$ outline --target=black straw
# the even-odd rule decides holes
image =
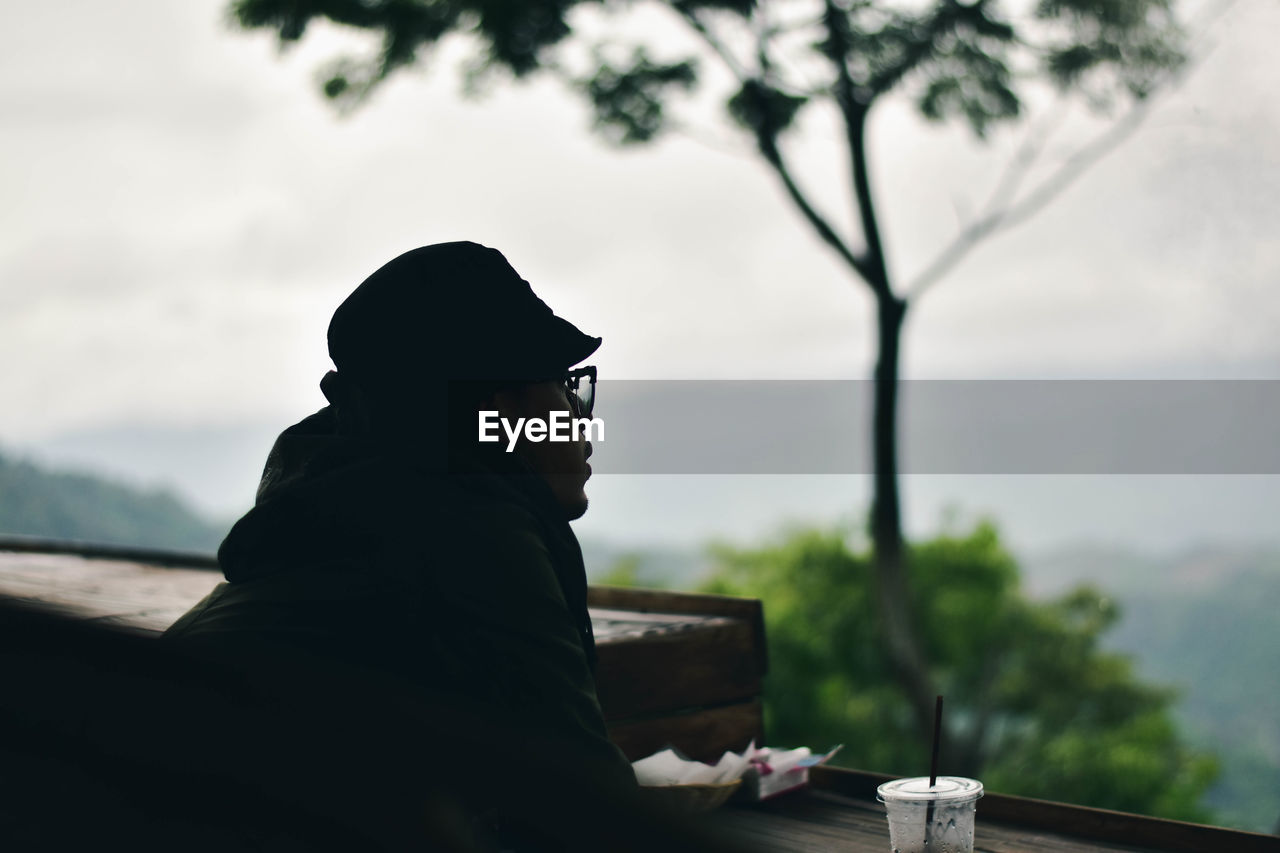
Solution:
[[[930,790],[936,785],[940,742],[940,734],[943,699],[943,695],[937,695],[936,700],[931,763]],[[934,818],[936,801],[931,798],[927,803],[925,822],[925,844],[928,845]]]
[[[936,784],[939,755],[941,722],[943,703],[943,696],[939,694],[936,698],[935,715],[933,735],[930,781],[930,789]]]

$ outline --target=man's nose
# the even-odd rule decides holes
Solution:
[[[587,441],[585,445],[584,454],[584,460],[590,458],[593,452],[593,448],[591,442]]]

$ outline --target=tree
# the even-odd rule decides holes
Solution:
[[[912,602],[934,679],[946,697],[947,730],[941,756],[942,772],[981,778],[990,790],[1186,820],[1207,822],[1211,817],[1198,803],[1216,774],[1216,761],[1184,747],[1169,714],[1174,692],[1137,681],[1128,658],[1099,649],[1099,639],[1119,619],[1118,607],[1097,590],[1084,585],[1050,602],[1029,601],[1019,590],[1019,570],[988,522],[965,534],[945,534],[907,549],[912,575]],[[771,743],[846,744],[840,758],[848,765],[903,775],[918,775],[929,767],[930,740],[920,737],[893,673],[894,663],[879,640],[877,600],[871,555],[852,547],[842,530],[797,530],[777,544],[753,550],[717,547],[717,567],[701,591],[758,597],[768,602],[765,612],[771,666],[765,693],[766,726]]]
[[[1141,118],[1145,102],[1186,62],[1185,37],[1170,0],[1036,0],[1016,15],[996,0],[616,0],[232,0],[232,15],[244,29],[269,28],[284,45],[301,40],[311,20],[322,19],[380,35],[382,48],[370,59],[337,58],[324,73],[323,93],[345,110],[358,105],[382,82],[450,35],[470,36],[475,48],[468,84],[500,72],[522,79],[538,73],[555,74],[586,98],[601,134],[620,144],[648,143],[670,126],[670,101],[708,78],[701,61],[710,57],[731,81],[724,101],[728,114],[780,182],[795,209],[871,294],[876,304],[877,357],[874,371],[872,540],[884,642],[921,734],[930,731],[935,684],[910,606],[911,584],[906,572],[898,482],[897,416],[900,339],[908,308],[977,242],[1039,210]],[[964,122],[980,140],[999,124],[1023,120],[1028,92],[1046,85],[1099,109],[1133,105],[1109,132],[1035,186],[1026,187],[1028,172],[1045,139],[1036,129],[997,181],[990,202],[912,283],[896,282],[885,254],[867,154],[868,117],[890,95],[909,95],[928,120]],[[782,142],[802,111],[821,108],[834,113],[843,132],[844,163],[857,224],[854,235],[842,235],[794,175]],[[657,44],[637,43],[618,22],[639,5],[660,9],[692,36],[701,53],[659,57]]]

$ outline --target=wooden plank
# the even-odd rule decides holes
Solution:
[[[216,556],[212,554],[81,542],[4,534],[0,536],[0,551],[16,553],[61,554],[141,563],[153,566],[168,566],[217,571],[219,567]]]
[[[1138,849],[1151,849],[1173,853],[1203,853],[1220,850],[1235,853],[1280,853],[1280,837],[1094,808],[986,792],[978,804],[982,818],[1009,825],[1034,828],[1036,837],[1044,833],[1119,845],[1136,845]],[[881,774],[823,766],[812,770],[811,781],[816,788],[863,800],[874,800],[876,786],[897,777]]]
[[[139,552],[134,549],[90,549],[86,554],[75,552],[76,543],[50,543],[63,546],[47,553],[40,550],[46,543],[0,539],[0,595],[39,602],[82,618],[99,618],[151,632],[162,631],[222,581],[220,576],[204,567],[190,568],[162,564],[165,558],[179,559],[168,552],[157,552],[159,564],[147,561],[151,552]],[[690,613],[651,613],[592,607],[591,614],[598,643],[605,645],[668,633],[678,633],[697,626],[719,624],[723,617]]]
[[[715,708],[696,710],[681,714],[660,716],[646,719],[619,721],[609,725],[610,737],[632,761],[650,755],[672,744],[692,759],[714,763],[728,750],[743,751],[753,738],[760,746],[763,729],[762,707],[758,698],[746,702]]]
[[[588,605],[592,608],[608,608],[632,611],[677,614],[707,614],[740,619],[751,625],[754,635],[753,645],[756,650],[756,665],[760,674],[767,674],[768,665],[762,602],[757,599],[635,588],[592,585],[588,587]]]
[[[589,607],[596,643],[602,645],[618,642],[626,642],[643,637],[649,637],[664,633],[683,631],[699,626],[723,621],[723,617],[694,614],[644,613],[593,607]]]
[[[0,553],[0,595],[37,603],[80,618],[101,619],[147,632],[161,631],[210,591],[222,578],[208,570],[167,568],[115,559],[18,551]]]
[[[714,618],[685,628],[627,637],[625,642],[601,643],[598,648],[599,664],[596,678],[598,695],[607,720],[612,720],[696,706],[715,705],[744,700],[761,694],[761,678],[754,644],[755,633],[751,625],[738,619]]]
[[[147,599],[172,593],[177,597],[162,602],[169,606],[187,607],[204,594],[190,600],[189,589],[208,589],[220,581],[213,558],[167,552],[61,543],[0,537],[0,585],[17,593],[16,586],[38,594],[64,592],[85,597],[138,596]],[[651,608],[635,610],[591,603],[591,609],[598,624],[609,623],[601,630],[604,639],[712,621],[723,615],[752,617],[759,602],[721,597],[671,594],[675,610],[654,613]],[[645,591],[621,590],[622,595],[646,603],[651,600]],[[688,606],[690,601],[706,607],[702,612]],[[203,561],[198,565],[179,565],[179,561]],[[730,602],[730,607],[717,606],[717,601]]]
[[[887,827],[883,814],[838,804],[834,807],[818,799],[811,792],[795,792],[756,804],[732,804],[710,815],[707,822],[725,839],[753,845],[752,849],[801,853],[862,853],[866,851],[885,853],[889,851]]]
[[[588,589],[588,605],[595,607],[641,612],[686,613],[707,614],[748,618],[760,611],[758,599],[634,587],[621,587],[601,585],[590,585]]]

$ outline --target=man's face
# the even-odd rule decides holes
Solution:
[[[547,482],[568,519],[576,519],[585,514],[588,504],[584,485],[592,472],[587,460],[593,451],[583,429],[576,440],[531,442],[521,435],[513,450]],[[493,396],[501,417],[505,418],[514,426],[518,418],[537,418],[550,424],[552,412],[565,412],[568,419],[576,418],[563,383],[554,381],[531,383],[500,391]]]

